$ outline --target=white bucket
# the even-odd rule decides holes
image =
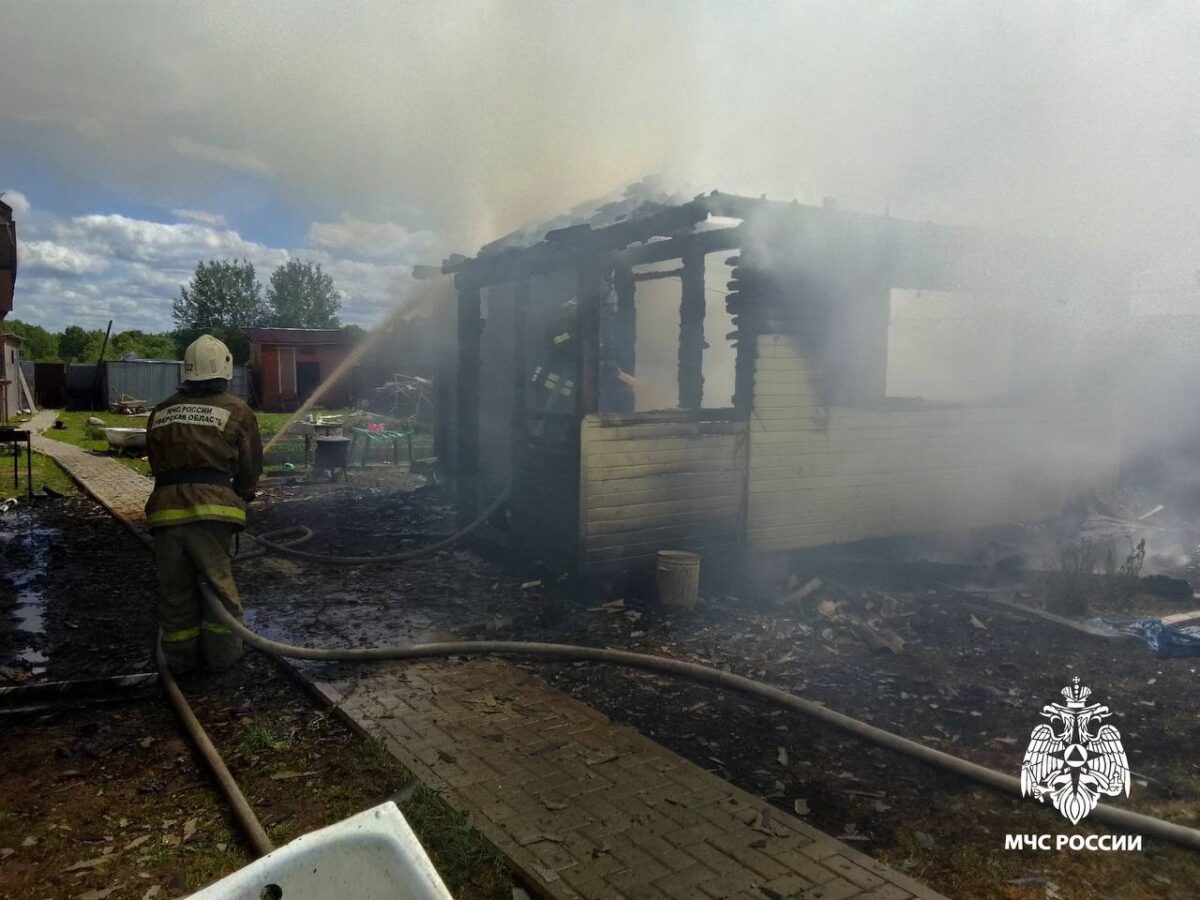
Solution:
[[[657,553],[656,581],[660,603],[668,607],[686,609],[693,609],[696,605],[699,583],[700,555],[683,551],[664,550]]]

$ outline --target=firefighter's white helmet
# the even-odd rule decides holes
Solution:
[[[186,348],[184,355],[184,373],[183,377],[185,381],[205,381],[217,378],[231,380],[233,376],[233,367],[232,356],[226,345],[215,337],[206,334],[199,337]]]

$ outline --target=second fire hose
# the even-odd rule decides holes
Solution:
[[[870,742],[1011,795],[1022,796],[1019,779],[954,756],[861,721],[759,681],[711,667],[672,658],[604,648],[551,643],[508,641],[458,641],[364,648],[314,648],[283,643],[258,635],[229,613],[207,585],[201,585],[211,614],[252,646],[268,654],[293,659],[320,661],[363,661],[424,659],[440,657],[493,655],[566,661],[601,662],[667,674],[752,696],[791,711],[798,712]],[[1098,806],[1092,815],[1099,821],[1115,828],[1167,841],[1195,850],[1200,850],[1200,831],[1158,818],[1110,806]]]

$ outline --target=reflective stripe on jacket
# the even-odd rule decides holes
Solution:
[[[176,631],[162,632],[162,639],[164,643],[172,644],[181,643],[199,638],[202,630],[214,634],[231,634],[231,630],[227,627],[218,623],[204,620],[201,625]]]
[[[261,440],[255,416],[242,400],[228,393],[197,394],[179,392],[154,408],[147,425],[147,446],[152,474],[184,473],[184,482],[155,486],[145,508],[147,523],[151,529],[197,521],[217,521],[243,527],[246,519],[245,504],[240,497],[252,495],[261,472],[262,458]],[[232,487],[221,483],[186,483],[186,472],[226,473]]]

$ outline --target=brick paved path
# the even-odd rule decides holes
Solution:
[[[681,898],[799,898],[900,900],[940,895],[691,763],[631,729],[614,724],[596,710],[549,687],[544,681],[512,664],[490,659],[443,663],[412,663],[342,671],[344,677],[330,676],[327,667],[305,666],[305,676],[329,699],[456,808],[469,811],[477,827],[546,895],[558,898]]]
[[[517,666],[493,659],[345,667],[301,663],[294,668],[361,728],[383,740],[389,751],[455,808],[468,813],[478,828],[536,888],[550,898],[609,900],[821,898],[825,900],[937,900],[940,895],[693,764],[629,728],[622,727]],[[34,448],[53,457],[102,504],[136,530],[145,527],[141,512],[152,482],[115,461],[60,442],[37,437]],[[33,431],[53,424],[54,412],[44,412],[32,421]]]
[[[81,484],[94,498],[120,519],[139,530],[144,528],[144,506],[153,486],[152,480],[141,475],[111,458],[89,452],[73,445],[38,436],[38,433],[51,427],[57,415],[54,410],[43,410],[34,416],[26,426],[36,434],[32,439],[34,449],[55,459],[77,483]]]

